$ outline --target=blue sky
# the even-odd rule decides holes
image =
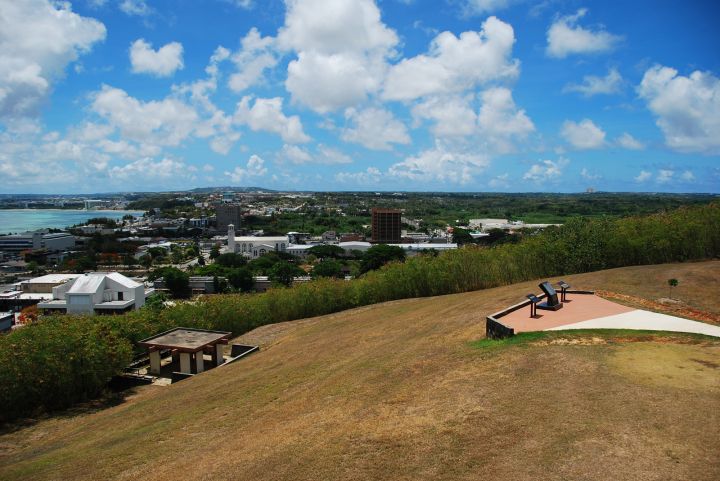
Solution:
[[[55,193],[168,190],[227,185],[299,190],[530,191],[584,192],[589,187],[605,191],[720,192],[720,36],[716,27],[720,5],[714,1],[410,0],[77,0],[70,2],[42,0],[0,0],[0,192]]]

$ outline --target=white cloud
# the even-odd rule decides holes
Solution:
[[[688,76],[679,76],[677,70],[668,67],[654,66],[646,71],[638,89],[640,97],[645,99],[651,112],[657,116],[657,124],[663,132],[666,144],[671,148],[683,152],[698,152],[712,155],[720,153],[720,79],[709,72],[695,71]]]
[[[620,146],[626,149],[631,150],[643,150],[646,146],[641,142],[628,133],[624,133],[616,139],[616,143]]]
[[[378,108],[368,108],[361,111],[351,108],[345,111],[345,118],[352,123],[352,127],[346,128],[342,134],[342,139],[349,142],[359,143],[369,149],[378,150],[391,150],[391,143],[404,144],[410,144],[410,139],[406,127],[402,122],[396,119],[390,111]]]
[[[285,22],[278,35],[278,44],[281,49],[297,51],[297,58],[289,63],[285,86],[291,94],[294,102],[299,102],[322,114],[356,104],[378,89],[387,67],[386,62],[398,40],[396,33],[382,23],[379,10],[373,0],[288,0]]]
[[[605,77],[591,76],[584,76],[582,84],[568,84],[563,88],[563,92],[577,92],[586,97],[590,97],[596,95],[603,94],[607,95],[619,92],[622,86],[623,80],[617,69],[612,68]]]
[[[572,54],[599,53],[611,51],[623,37],[609,33],[603,29],[590,30],[576,24],[578,20],[587,14],[587,8],[579,9],[576,14],[561,17],[555,20],[548,30],[547,39],[548,44],[546,50],[547,56],[558,58],[564,58]]]
[[[204,68],[209,77],[188,84],[174,85],[172,90],[179,95],[188,95],[192,103],[197,106],[199,110],[204,116],[204,120],[196,125],[196,136],[203,138],[210,138],[210,148],[215,152],[226,156],[240,137],[240,133],[233,130],[233,121],[232,116],[226,114],[213,103],[209,96],[217,90],[217,81],[219,73],[219,65],[230,57],[230,51],[219,45],[210,58],[209,64]]]
[[[673,170],[663,169],[660,169],[656,178],[656,182],[663,184],[668,183],[672,181],[675,173]]]
[[[169,97],[159,101],[143,102],[130,96],[123,90],[104,85],[100,91],[93,94],[91,109],[106,120],[113,127],[118,129],[124,139],[146,144],[161,146],[177,146],[192,133],[196,125],[198,118],[196,111],[190,106],[179,100]]]
[[[580,176],[584,179],[590,181],[597,180],[601,178],[602,177],[598,174],[594,174],[590,172],[587,168],[583,168],[580,173]]]
[[[414,126],[418,127],[423,119],[431,120],[435,122],[430,131],[437,137],[469,136],[477,131],[477,115],[472,107],[472,95],[437,96],[429,97],[412,107],[412,115],[415,122]]]
[[[137,181],[137,179],[143,179],[143,181],[155,181],[159,180],[166,181],[173,183],[177,180],[188,179],[194,178],[187,164],[182,161],[169,158],[164,158],[158,161],[146,157],[134,161],[122,166],[116,166],[112,168],[108,172],[111,178],[122,181]]]
[[[636,182],[642,183],[647,181],[648,180],[652,177],[652,173],[648,171],[642,170],[641,171],[635,178],[634,178]]]
[[[413,157],[409,157],[401,162],[394,164],[389,168],[388,173],[393,176],[413,181],[424,182],[437,181],[458,184],[465,184],[473,180],[473,176],[483,171],[489,164],[489,159],[482,154],[457,151],[437,142],[434,148],[424,151]]]
[[[519,61],[511,58],[512,48],[515,41],[513,27],[491,16],[482,25],[482,30],[478,32],[471,31],[463,32],[459,38],[447,31],[440,34],[432,41],[428,54],[422,54],[402,61],[391,68],[384,87],[383,98],[390,100],[410,100],[425,96],[460,92],[493,81],[513,79],[519,74]]]
[[[365,185],[372,184],[377,184],[382,179],[381,171],[375,167],[368,167],[365,171],[353,173],[341,172],[335,175],[336,180],[343,183],[349,183]]]
[[[243,125],[247,125],[254,131],[265,131],[275,133],[281,136],[284,141],[290,143],[302,143],[307,142],[311,139],[304,132],[299,116],[295,115],[289,117],[285,116],[282,110],[283,99],[280,97],[265,99],[267,98],[257,98],[251,108],[250,106],[251,96],[244,96],[238,104],[234,117],[234,122]]]
[[[524,110],[518,110],[513,100],[511,90],[502,87],[488,89],[481,94],[482,104],[478,117],[479,134],[489,145],[494,152],[505,153],[514,151],[514,142],[525,138],[536,129]]]
[[[237,71],[230,76],[228,84],[231,89],[236,92],[240,92],[260,82],[265,70],[273,68],[278,62],[278,58],[275,52],[275,39],[272,37],[262,37],[258,30],[254,26],[241,41],[241,49],[233,55],[231,59],[236,64]]]
[[[571,121],[564,121],[561,131],[561,135],[576,149],[596,149],[605,146],[605,132],[597,126],[589,119],[584,119],[578,123]]]
[[[251,178],[260,177],[267,173],[267,169],[264,165],[264,160],[256,155],[252,155],[249,159],[245,167],[238,166],[231,172],[225,172],[225,175],[230,177],[231,181],[237,184],[245,182]]]
[[[687,170],[682,173],[680,177],[683,181],[687,182],[691,182],[695,180],[695,177],[692,171]]]
[[[518,3],[523,0],[464,0],[463,7],[462,5],[463,11],[466,15],[480,15],[489,13],[508,8],[513,4]]]
[[[82,54],[88,52],[95,43],[104,39],[106,34],[105,26],[96,20],[73,13],[68,2],[51,2],[44,0],[27,0],[23,1],[7,1],[2,3],[0,18],[0,119],[13,120],[36,116],[41,106],[50,92],[53,81],[62,76],[67,65],[76,60]]]
[[[509,179],[509,173],[505,173],[492,178],[489,182],[489,186],[493,188],[507,188],[510,186]]]
[[[542,160],[532,166],[523,176],[523,180],[527,180],[539,183],[540,182],[552,182],[557,181],[563,172],[563,168],[569,164],[569,159],[561,158],[556,161],[550,160]]]
[[[313,162],[316,163],[329,165],[336,164],[348,164],[353,162],[352,158],[346,154],[337,149],[320,144],[317,146],[317,152],[313,157]]]
[[[280,161],[288,161],[296,165],[305,164],[320,164],[327,165],[348,164],[353,162],[351,157],[337,149],[319,143],[314,152],[312,152],[307,149],[293,145],[284,145],[278,155]]]
[[[126,14],[130,16],[146,16],[150,15],[154,10],[148,6],[145,0],[122,0],[119,6],[120,10]]]
[[[176,71],[184,68],[183,57],[183,46],[177,42],[172,42],[165,45],[157,50],[153,50],[152,45],[147,42],[143,39],[139,39],[131,44],[130,51],[130,57],[133,73],[145,73],[160,77],[165,77],[173,75]]]
[[[253,8],[255,3],[254,0],[225,0],[232,4],[240,8],[247,10],[249,10]]]

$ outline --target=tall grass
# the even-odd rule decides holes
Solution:
[[[507,285],[532,279],[625,266],[713,258],[720,255],[720,203],[705,206],[679,209],[673,212],[618,220],[575,218],[563,225],[526,238],[522,242],[489,248],[468,247],[434,256],[413,257],[402,263],[392,263],[352,281],[322,279],[288,288],[273,289],[263,294],[232,294],[207,296],[160,311],[145,309],[119,316],[71,317],[50,317],[0,338],[0,407],[0,419],[9,419],[41,409],[61,408],[98,394],[110,377],[130,361],[133,347],[138,340],[175,326],[225,330],[238,335],[262,325],[321,315],[370,304],[398,299],[455,293]]]

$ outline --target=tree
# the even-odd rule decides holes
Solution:
[[[677,287],[679,283],[677,279],[673,278],[672,278],[667,281],[669,286],[670,291],[669,294],[670,299],[672,299],[672,294],[673,288]]]
[[[164,281],[165,288],[169,291],[173,298],[186,298],[190,296],[189,279],[188,274],[174,267],[165,267],[163,268],[154,270],[148,277],[149,280],[153,280],[162,277]]]
[[[154,310],[161,310],[165,308],[165,301],[167,300],[167,296],[161,292],[157,292],[146,299],[143,307],[147,309]]]
[[[326,259],[315,265],[311,273],[313,277],[328,277],[343,278],[342,268],[342,264],[336,260]]]
[[[406,256],[405,251],[400,247],[383,244],[379,244],[371,247],[363,254],[360,269],[360,273],[364,273],[369,271],[378,269],[387,263],[393,261],[404,261]]]
[[[215,258],[215,263],[224,267],[234,268],[246,266],[247,262],[244,256],[240,254],[232,253],[226,253],[222,254]]]
[[[269,271],[269,279],[273,282],[289,287],[292,283],[294,277],[303,275],[306,273],[296,265],[286,261],[280,261],[274,264]]]
[[[204,256],[201,253],[199,256],[198,254],[197,262],[199,266],[205,266],[206,264]]]
[[[252,274],[249,269],[243,267],[239,268],[235,268],[229,271],[227,275],[228,281],[233,288],[246,292],[252,291],[254,288],[254,280]]]
[[[315,255],[316,257],[321,259],[326,258],[336,258],[343,257],[345,253],[344,249],[336,245],[316,245],[307,250],[309,253]]]
[[[473,243],[473,239],[468,230],[456,227],[453,230],[452,238],[453,242],[459,244],[457,245],[469,244]]]
[[[147,269],[151,267],[153,260],[151,256],[147,254],[143,254],[139,259],[141,265]]]
[[[220,256],[220,248],[218,244],[215,244],[211,249],[209,256],[211,260],[212,259],[213,260]]]

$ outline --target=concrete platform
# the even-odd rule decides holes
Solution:
[[[586,294],[569,294],[568,300],[564,303],[564,307],[557,311],[551,311],[539,310],[535,316],[531,317],[529,306],[515,311],[498,319],[503,325],[514,329],[515,333],[536,331],[578,329],[622,329],[651,330],[694,333],[720,337],[720,326],[713,325],[668,315],[641,310],[621,305],[594,295]]]
[[[515,311],[498,319],[503,324],[514,329],[514,333],[545,330],[574,323],[623,313],[632,311],[635,309],[615,303],[594,295],[584,294],[569,294],[563,308],[557,311],[539,310],[534,317],[530,317],[530,310],[529,306]]]
[[[720,326],[700,322],[663,314],[640,310],[633,310],[628,312],[550,328],[545,330],[591,329],[626,329],[649,330],[680,332],[703,334],[711,336],[720,337]]]

